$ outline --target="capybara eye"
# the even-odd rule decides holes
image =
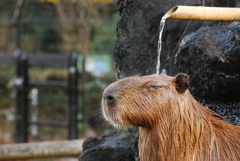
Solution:
[[[161,89],[163,87],[159,86],[150,86],[149,88],[150,90],[154,90]]]

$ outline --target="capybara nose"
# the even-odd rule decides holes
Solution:
[[[111,88],[107,88],[103,93],[103,100],[105,105],[109,107],[113,107],[116,102],[116,98],[114,93]]]
[[[116,91],[113,85],[111,85],[105,89],[103,93],[103,97],[102,97],[104,105],[109,108],[113,108],[114,107],[116,103],[117,97]]]
[[[110,95],[107,95],[106,98],[107,104],[110,108],[113,104],[114,106],[115,100],[114,96]]]

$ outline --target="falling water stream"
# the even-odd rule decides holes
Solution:
[[[164,27],[166,18],[165,20],[165,17],[162,17],[159,28],[160,30],[158,44],[158,46],[157,55],[158,53],[157,58],[157,63],[156,70],[156,74],[159,75],[160,65],[160,57],[162,45],[162,34]]]

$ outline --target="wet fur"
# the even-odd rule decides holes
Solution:
[[[103,94],[102,105],[103,114],[106,120],[110,121],[115,127],[124,127],[134,125],[139,126],[139,153],[141,161],[240,161],[240,126],[234,126],[221,120],[217,114],[203,106],[195,100],[187,89],[186,79],[180,78],[180,83],[176,77],[172,77],[165,75],[150,75],[152,76],[136,77],[131,77],[122,79],[112,84],[106,88]],[[112,95],[116,99],[113,104],[110,105],[106,103],[106,95]]]

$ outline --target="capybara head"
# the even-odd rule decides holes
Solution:
[[[189,84],[188,79],[190,78],[185,74],[181,73],[174,77],[168,76],[164,74],[158,75],[140,76],[142,77],[137,76],[125,78],[118,81],[109,85],[105,90],[102,97],[102,106],[103,114],[106,120],[110,122],[117,127],[122,127],[132,125],[143,127],[151,127],[157,124],[158,121],[163,121],[168,118],[161,117],[161,114],[166,113],[172,114],[170,113],[177,110],[169,109],[174,106],[169,106],[169,104],[176,104],[181,101],[183,95],[185,94]]]

